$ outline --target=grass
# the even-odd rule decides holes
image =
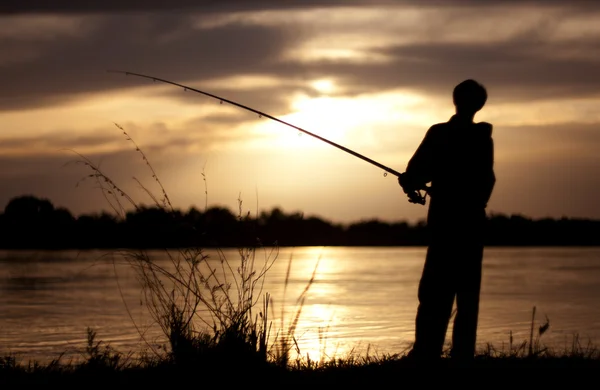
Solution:
[[[233,356],[216,362],[196,361],[191,365],[168,359],[160,359],[150,356],[136,358],[116,352],[108,345],[95,341],[95,333],[89,329],[85,360],[79,363],[61,362],[59,358],[46,365],[19,362],[13,355],[0,358],[0,385],[20,385],[101,386],[128,385],[160,387],[191,384],[222,386],[259,386],[263,388],[290,386],[296,387],[320,385],[340,387],[366,385],[370,387],[398,383],[407,385],[418,379],[421,385],[437,381],[447,384],[456,379],[484,386],[535,384],[540,385],[555,384],[560,380],[572,387],[580,383],[585,384],[600,368],[600,362],[597,349],[591,346],[581,346],[575,338],[571,349],[558,351],[543,347],[537,341],[530,354],[528,341],[504,352],[490,346],[480,351],[470,363],[456,363],[446,356],[435,362],[420,363],[412,361],[404,355],[365,356],[349,356],[321,362],[308,361],[283,367],[275,361],[258,366],[247,360],[237,359]]]
[[[143,292],[145,307],[168,341],[168,348],[158,349],[147,342],[148,349],[144,354],[120,353],[99,340],[92,329],[87,330],[87,344],[82,362],[62,361],[62,356],[45,365],[34,362],[20,362],[15,355],[0,357],[0,383],[102,385],[127,384],[160,386],[191,381],[198,384],[271,386],[275,385],[298,386],[320,384],[355,386],[360,383],[405,383],[409,380],[434,380],[435,376],[422,375],[423,370],[448,370],[444,377],[436,378],[447,380],[462,374],[465,363],[455,362],[445,354],[438,362],[414,362],[403,354],[373,356],[350,353],[346,356],[314,360],[303,356],[296,338],[296,331],[306,299],[317,274],[318,262],[304,289],[298,297],[291,317],[286,322],[282,306],[278,329],[274,329],[274,299],[263,289],[265,276],[278,257],[278,251],[259,247],[239,248],[237,261],[233,262],[218,250],[218,259],[210,259],[201,248],[163,249],[169,261],[167,266],[158,264],[143,250],[120,250],[110,253],[118,282],[117,264],[124,264],[135,270]],[[518,382],[518,378],[506,374],[508,369],[524,369],[538,381],[553,378],[569,369],[600,369],[599,351],[591,345],[584,345],[575,337],[570,348],[558,351],[544,346],[540,340],[549,327],[549,319],[535,330],[535,306],[532,314],[529,340],[515,345],[511,334],[507,349],[487,345],[468,365],[479,369],[481,373],[499,370],[493,384]],[[87,178],[95,180],[106,199],[116,213],[124,217],[127,207],[141,207],[96,165],[82,155],[77,162],[92,170]],[[123,128],[117,125],[147,166],[161,194],[157,196],[135,178],[156,206],[173,211],[171,201],[146,156]],[[290,257],[284,284],[284,302],[292,264]],[[143,340],[146,330],[130,316]],[[325,344],[327,338],[326,330],[320,330],[319,337]],[[543,377],[537,378],[538,369],[546,369]],[[241,201],[238,219],[243,215]],[[570,384],[582,377],[570,378]]]

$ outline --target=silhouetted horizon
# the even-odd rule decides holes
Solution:
[[[253,215],[237,215],[227,208],[216,206],[202,211],[192,206],[185,212],[177,209],[170,211],[157,207],[142,207],[135,211],[129,211],[124,218],[105,212],[75,216],[65,207],[55,208],[50,200],[29,195],[14,197],[0,215],[0,249],[81,249],[144,248],[148,249],[190,247],[291,246],[426,246],[428,241],[425,220],[412,223],[406,221],[386,222],[374,218],[348,223],[337,223],[315,216],[306,216],[300,212],[285,212],[279,207]],[[486,246],[600,246],[600,220],[563,217],[559,219],[548,218],[534,219],[521,215],[491,214],[488,218]]]

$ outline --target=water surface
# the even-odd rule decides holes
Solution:
[[[296,300],[307,285],[317,264],[314,283],[310,286],[295,334],[302,354],[313,357],[345,357],[349,352],[379,354],[403,353],[413,340],[418,285],[426,248],[280,247],[277,255],[260,250],[255,255],[255,268],[260,268],[266,258],[275,261],[267,274],[262,291],[271,294],[272,302],[269,312],[274,332],[288,327],[297,306]],[[109,251],[61,251],[57,252],[3,251],[0,255],[0,353],[16,353],[23,359],[46,361],[64,353],[66,358],[81,358],[85,345],[87,328],[94,328],[99,338],[122,352],[139,351],[150,346],[156,348],[165,342],[161,330],[148,314],[141,287],[132,268],[118,260],[113,264]],[[560,349],[571,344],[574,335],[578,334],[582,342],[596,342],[600,336],[600,248],[486,248],[484,266],[478,338],[480,346],[490,343],[499,348],[507,348],[511,330],[516,344],[529,338],[532,310],[536,306],[536,328],[548,318],[551,328],[542,338],[543,342]],[[235,271],[241,259],[236,249],[222,252]],[[159,264],[169,264],[165,251],[150,251],[151,258]],[[220,265],[218,252],[206,251],[214,265]],[[289,265],[290,269],[287,287],[284,283]]]

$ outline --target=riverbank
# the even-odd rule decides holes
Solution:
[[[504,385],[520,385],[524,382],[535,384],[559,384],[559,380],[571,386],[577,383],[584,383],[600,369],[600,358],[587,356],[498,357],[482,354],[469,363],[457,363],[447,358],[434,363],[418,363],[404,357],[358,362],[343,360],[320,365],[286,368],[282,368],[274,364],[245,362],[223,361],[217,364],[185,365],[163,362],[145,366],[112,367],[89,361],[80,365],[5,365],[0,368],[0,385],[21,386],[25,385],[92,386],[96,388],[107,386],[149,386],[156,388],[167,386],[216,385],[228,387],[245,385],[259,388],[289,386],[296,388],[307,386],[333,386],[337,388],[363,386],[386,386],[399,387],[438,382],[450,385],[456,380],[475,385],[493,386]]]

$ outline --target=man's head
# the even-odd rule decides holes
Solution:
[[[462,82],[455,87],[453,93],[453,99],[456,110],[459,114],[473,115],[485,105],[487,98],[487,92],[484,86],[472,79],[469,79]]]

